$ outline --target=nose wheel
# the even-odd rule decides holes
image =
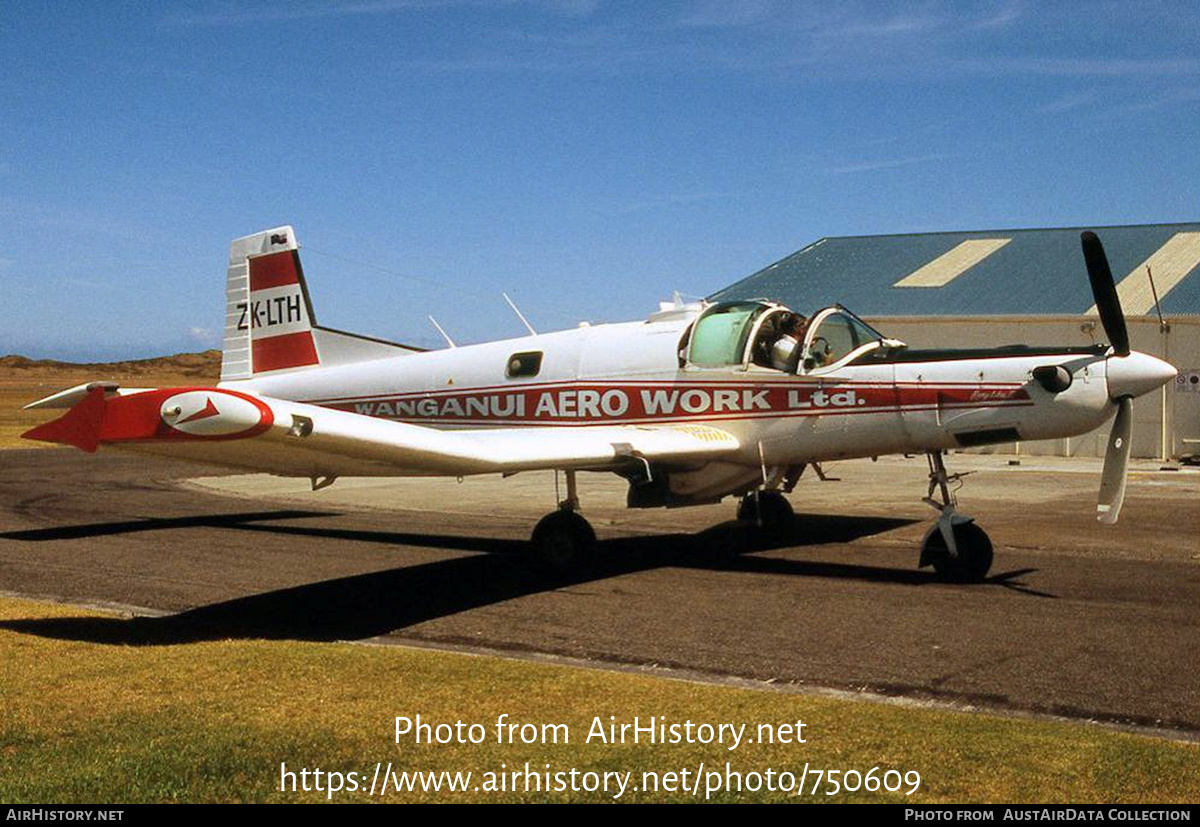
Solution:
[[[926,534],[923,542],[919,567],[931,566],[943,578],[952,582],[979,582],[985,579],[993,561],[993,546],[986,532],[975,523],[973,518],[958,512],[952,484],[957,484],[965,474],[947,474],[941,451],[928,453],[930,470],[928,491],[924,501],[940,512],[939,518]],[[940,501],[934,498],[935,493],[940,494]]]
[[[987,533],[972,521],[954,524],[952,528],[956,552],[951,553],[939,521],[927,533],[922,550],[921,566],[931,565],[936,573],[948,581],[961,583],[980,582],[985,579],[993,561],[993,548]]]

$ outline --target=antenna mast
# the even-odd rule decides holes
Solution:
[[[457,348],[456,344],[431,314],[427,318],[444,338],[448,344],[450,348]]]
[[[527,329],[531,335],[538,335],[536,331],[521,312],[517,306],[508,295],[507,293],[502,292],[502,295],[511,308],[523,324]]]

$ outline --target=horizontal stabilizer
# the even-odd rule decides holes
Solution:
[[[73,407],[84,399],[90,391],[98,388],[104,390],[106,394],[117,391],[118,384],[114,382],[91,382],[81,384],[54,394],[23,406],[25,410],[49,408],[69,408]]]
[[[106,397],[110,397],[114,395],[127,395],[152,390],[148,388],[121,388],[117,382],[109,381],[100,381],[81,384],[23,406],[25,410],[48,409],[64,409],[73,407],[84,399],[91,390],[102,389]]]

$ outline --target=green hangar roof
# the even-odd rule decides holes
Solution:
[[[1080,232],[1092,228],[1104,244],[1126,316],[1154,314],[1154,302],[1145,270],[1150,268],[1164,315],[1200,315],[1200,223],[1105,227],[1009,230],[824,238],[708,297],[714,301],[756,298],[774,299],[804,313],[837,302],[864,316],[914,316],[1071,315],[1095,312],[1080,246]]]

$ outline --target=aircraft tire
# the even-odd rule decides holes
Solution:
[[[955,539],[959,554],[956,558],[950,556],[941,532],[936,530],[931,532],[926,542],[925,554],[930,560],[935,571],[947,581],[962,583],[982,582],[986,577],[993,561],[993,546],[986,532],[973,522],[954,525]]]
[[[740,502],[737,516],[739,520],[757,525],[761,519],[760,529],[766,534],[772,537],[785,537],[790,534],[795,522],[794,510],[785,496],[777,491],[754,491],[745,495]]]
[[[547,515],[537,525],[532,533],[531,544],[535,552],[549,568],[557,572],[563,572],[582,568],[590,561],[596,541],[595,533],[588,521],[573,511],[561,510]]]

